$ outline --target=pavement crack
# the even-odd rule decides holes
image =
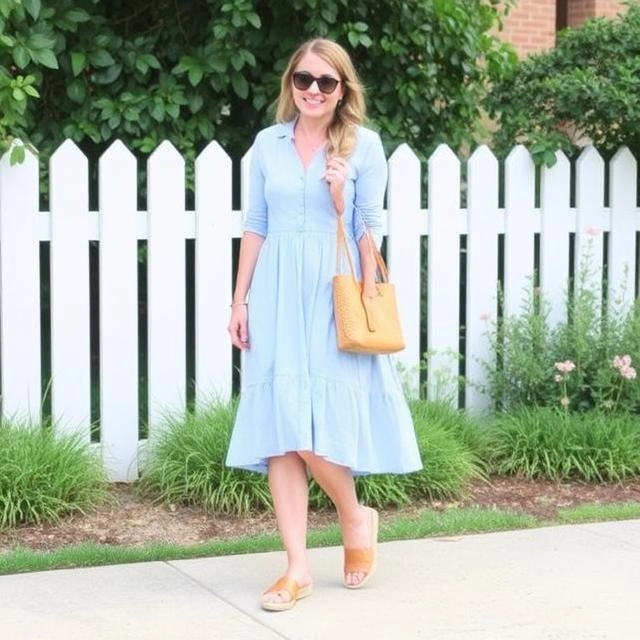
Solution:
[[[276,637],[282,640],[294,640],[293,638],[284,635],[269,624],[265,624],[264,620],[261,619],[238,606],[228,599],[218,593],[205,583],[195,578],[175,565],[173,561],[166,561],[163,563],[180,575],[217,598],[244,616],[263,627],[270,630]]]

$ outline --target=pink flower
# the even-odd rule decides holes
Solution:
[[[491,313],[487,312],[485,312],[480,314],[480,318],[482,321],[486,321],[490,319],[491,315]]]
[[[626,379],[629,380],[635,379],[637,375],[635,368],[631,367],[632,366],[628,366],[619,369],[621,376]]]
[[[569,373],[575,370],[576,366],[571,360],[566,360],[562,362],[556,362],[554,366],[559,371],[562,373]]]
[[[585,229],[585,233],[591,237],[595,237],[601,234],[601,229],[597,227],[591,226],[587,226]]]
[[[621,356],[615,356],[613,360],[612,366],[620,370],[630,367],[632,361],[630,355],[625,355]]]
[[[565,408],[567,408],[570,402],[569,398],[565,396],[560,399],[560,404]]]

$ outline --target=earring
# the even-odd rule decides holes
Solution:
[[[338,100],[336,105],[336,109],[340,109],[342,107],[343,103],[343,99],[342,98]]]

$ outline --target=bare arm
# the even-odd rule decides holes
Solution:
[[[233,296],[231,310],[231,316],[228,328],[231,338],[232,344],[238,348],[244,350],[249,348],[248,323],[248,311],[245,303],[251,284],[255,267],[264,239],[261,235],[247,231],[242,235],[235,290]]]

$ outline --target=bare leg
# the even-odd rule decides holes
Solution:
[[[336,508],[341,528],[344,546],[348,548],[367,548],[370,544],[371,536],[369,520],[365,511],[358,503],[353,477],[350,470],[346,467],[332,463],[314,453],[305,451],[298,454],[306,462],[314,478],[331,499]],[[345,574],[345,583],[353,585],[358,584],[366,575],[361,572]]]
[[[301,587],[311,583],[311,578],[306,549],[308,502],[308,480],[304,461],[294,452],[270,458],[268,466],[268,477],[279,529],[287,556],[287,569],[285,575],[292,577]],[[289,596],[287,592],[280,591],[266,596],[268,600],[275,602],[289,601]]]

